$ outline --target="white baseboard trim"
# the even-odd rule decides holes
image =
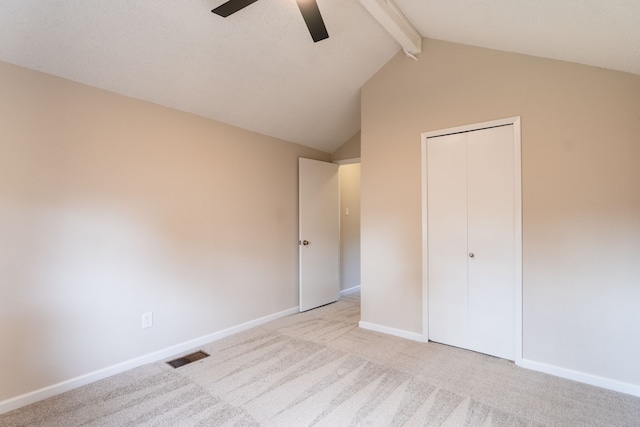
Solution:
[[[340,295],[344,295],[352,293],[358,291],[360,291],[361,287],[360,285],[345,289],[340,291]]]
[[[361,321],[360,320],[359,325],[360,328],[395,336],[415,341],[422,342],[427,342],[422,334],[416,333],[394,328],[379,325],[367,322]]]
[[[545,373],[559,377],[595,386],[623,393],[635,396],[640,397],[640,386],[590,374],[533,361],[525,359],[522,359],[517,365],[525,368]]]
[[[64,381],[15,397],[0,401],[0,415],[38,401],[46,399],[65,392],[123,372],[143,365],[163,360],[203,345],[232,335],[289,315],[299,313],[299,306],[269,315],[200,337],[120,363]]]

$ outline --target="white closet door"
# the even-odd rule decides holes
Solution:
[[[514,220],[514,179],[513,126],[504,126],[467,133],[468,159],[468,250],[475,257],[467,257],[468,271],[469,349],[511,360],[515,359],[515,293],[514,272],[515,266],[514,247],[515,243]]]
[[[515,313],[514,248],[515,242],[514,219],[514,169],[513,126],[505,126],[427,139],[427,193],[429,316],[429,336],[431,340],[513,360],[515,356]]]
[[[467,147],[465,134],[456,134],[428,139],[428,237],[429,321],[429,336],[431,340],[450,345],[467,348],[468,344],[467,273],[467,168],[466,161]]]

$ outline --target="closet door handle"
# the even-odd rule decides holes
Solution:
[[[472,258],[475,256],[474,253],[469,253],[469,257]]]

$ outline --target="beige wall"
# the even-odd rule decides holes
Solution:
[[[340,190],[340,241],[341,277],[341,290],[349,289],[360,285],[360,170],[360,163],[354,163],[339,166]]]
[[[362,321],[416,333],[422,333],[421,198],[420,133],[424,132],[520,115],[522,119],[524,359],[640,386],[640,260],[640,76],[574,64],[425,39],[424,51],[416,63],[400,52],[363,86],[362,97]]]
[[[298,305],[297,160],[299,156],[328,161],[331,155],[293,144],[256,134],[199,117],[128,98],[0,62],[0,282],[3,290],[0,300],[0,401],[26,393]],[[154,327],[141,330],[141,313],[154,312]]]
[[[332,155],[332,161],[337,162],[343,160],[348,160],[360,158],[361,139],[361,134],[362,133],[358,132],[353,136],[335,151]]]

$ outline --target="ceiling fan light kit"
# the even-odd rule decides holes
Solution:
[[[323,40],[329,37],[328,33],[318,6],[316,0],[296,0],[297,4],[313,40],[315,42]],[[258,0],[230,0],[212,10],[213,13],[225,18],[256,2]]]

